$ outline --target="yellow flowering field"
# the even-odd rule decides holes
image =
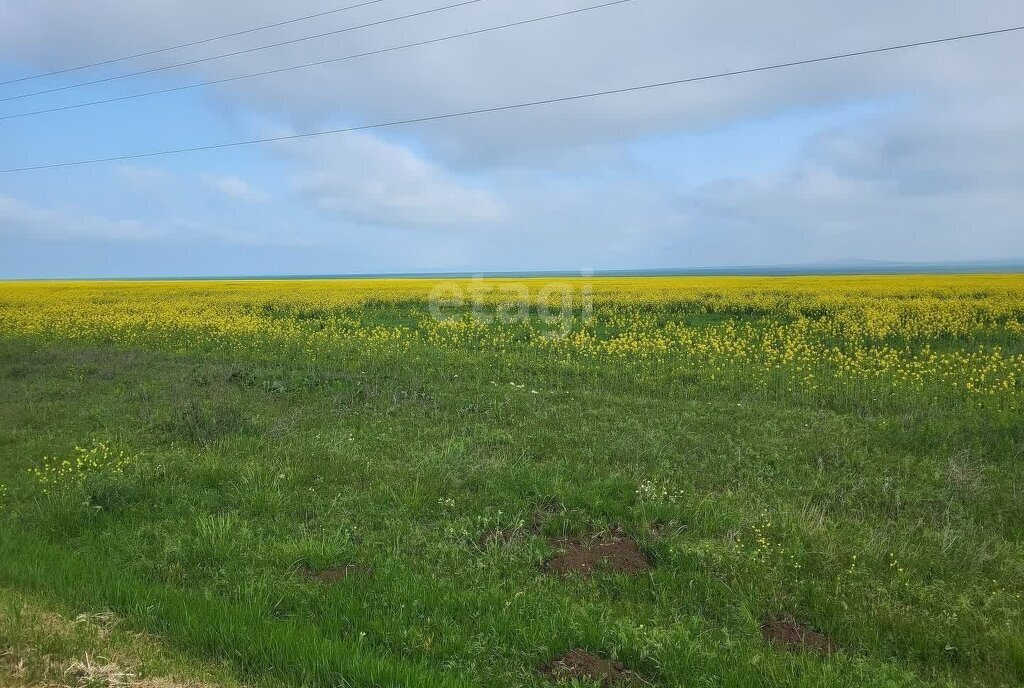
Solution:
[[[0,283],[0,333],[57,340],[89,341],[168,348],[172,350],[214,349],[231,355],[297,349],[312,357],[339,347],[396,349],[473,350],[598,363],[616,361],[656,368],[659,377],[690,374],[794,394],[915,394],[931,400],[948,395],[1003,407],[1016,406],[1024,379],[1024,279],[1019,275],[933,276],[732,277],[631,277],[431,280],[423,279],[353,279],[341,280]]]

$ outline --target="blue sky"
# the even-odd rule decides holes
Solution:
[[[993,39],[495,115],[208,152],[0,175],[0,277],[160,276],[668,268],[785,264],[845,260],[950,261],[1024,257],[1024,95],[1013,89],[1012,63],[1024,56],[1024,35]],[[262,79],[0,122],[0,169],[288,134],[598,90],[1011,25],[1024,19],[1014,2],[936,3],[927,17],[890,3],[784,2],[772,7],[736,0],[716,4],[638,0],[620,6],[522,28]],[[76,7],[59,0],[0,0],[0,81],[331,9],[329,0],[248,3],[244,12],[220,3],[108,0]],[[61,93],[0,102],[0,116],[218,78],[393,45],[584,6],[589,2],[487,0],[467,7],[335,37]],[[377,20],[446,4],[424,0],[389,0],[369,8],[145,59],[0,87],[0,98]]]

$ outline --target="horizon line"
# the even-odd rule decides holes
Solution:
[[[751,277],[893,275],[1017,274],[1024,273],[1024,259],[952,262],[841,261],[827,263],[671,268],[602,269],[566,270],[521,270],[337,273],[183,275],[44,277],[0,277],[0,282],[91,282],[114,281],[125,282],[188,281],[267,281],[408,279],[535,278],[599,277],[746,276]]]

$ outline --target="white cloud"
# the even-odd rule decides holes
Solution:
[[[955,103],[947,103],[939,116],[917,107],[899,115],[820,134],[784,173],[760,178],[736,178],[707,185],[687,195],[687,202],[700,211],[700,224],[731,238],[740,251],[752,251],[775,262],[860,258],[917,261],[1024,257],[1024,139],[1007,135],[1014,126],[1003,107],[959,109]]]
[[[163,231],[131,219],[114,219],[38,207],[11,197],[0,195],[0,233],[24,238],[57,239],[148,240],[165,236]]]
[[[404,147],[365,133],[353,133],[339,137],[309,141],[293,141],[278,143],[274,148],[278,154],[298,165],[300,169],[294,177],[294,188],[302,195],[312,199],[321,208],[353,220],[387,225],[461,227],[491,222],[501,217],[503,210],[499,201],[488,191],[474,187]]]
[[[200,175],[201,181],[209,188],[229,198],[250,203],[261,203],[269,200],[267,195],[239,177],[235,176],[224,176],[205,174]]]
[[[126,164],[122,164],[115,167],[115,172],[120,179],[133,188],[147,190],[163,190],[172,182],[173,178],[169,172],[163,169],[155,167]]]
[[[49,241],[74,240],[85,240],[176,243],[207,242],[238,246],[309,247],[316,244],[293,232],[284,231],[278,226],[272,231],[262,231],[248,226],[245,230],[219,224],[171,217],[156,226],[134,219],[115,219],[82,213],[74,210],[60,210],[42,207],[5,195],[0,195],[0,235],[21,239],[37,239]]]
[[[495,33],[238,83],[208,91],[232,103],[242,102],[286,120],[294,129],[306,129],[339,119],[364,122],[395,119],[680,78],[994,28],[1014,22],[1020,11],[1018,0],[936,0],[924,14],[917,3],[786,0],[776,3],[639,0],[620,6]],[[463,164],[484,165],[507,159],[529,159],[589,144],[628,140],[646,132],[705,127],[779,111],[905,92],[954,94],[966,98],[994,89],[1005,90],[1009,66],[1021,59],[1020,36],[1008,35],[679,87],[421,126],[413,130],[432,153]],[[252,0],[242,13],[231,3],[115,0],[87,4],[53,0],[0,0],[0,54],[45,70],[276,21],[302,13],[270,0]],[[578,8],[577,0],[523,0],[513,3],[483,3],[369,29],[196,65],[192,76],[219,78],[386,47]],[[383,4],[246,37],[244,44],[218,44],[151,57],[122,66],[153,65],[355,25],[438,6],[428,0],[412,0],[399,6]]]

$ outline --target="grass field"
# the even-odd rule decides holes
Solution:
[[[650,685],[655,686],[1019,686],[1024,679],[1024,275],[930,277],[608,278],[557,280],[0,283],[0,685],[424,686]]]

